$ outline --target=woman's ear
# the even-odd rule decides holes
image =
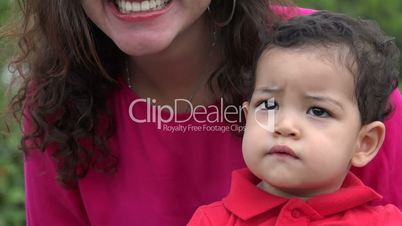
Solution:
[[[245,118],[247,118],[249,105],[249,102],[245,101],[246,102],[243,102],[242,107],[243,113],[244,111]]]
[[[375,121],[363,126],[360,131],[357,143],[356,144],[356,149],[354,150],[354,154],[351,161],[351,164],[356,167],[363,167],[373,159],[376,155],[378,151],[383,143],[385,135],[385,127],[383,123],[379,121]]]

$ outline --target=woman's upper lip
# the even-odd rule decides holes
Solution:
[[[295,158],[299,159],[299,158],[295,152],[289,147],[285,145],[275,145],[269,150],[267,154],[282,154],[289,155]]]

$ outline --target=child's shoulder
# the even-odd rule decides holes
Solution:
[[[386,225],[393,226],[402,225],[402,214],[399,208],[391,204],[376,206],[365,205],[354,209],[345,214],[344,217],[349,218],[358,218],[360,222],[364,221],[365,225],[379,225]]]
[[[389,225],[395,225],[396,222],[400,223],[397,225],[402,225],[402,213],[400,209],[394,205],[392,204],[386,204],[388,205],[374,206],[372,207],[379,216],[380,217],[382,217],[384,221],[384,223],[392,223]],[[383,225],[387,225],[389,224],[385,224]]]
[[[227,223],[229,218],[230,218],[231,213],[225,208],[223,201],[219,201],[206,205],[200,206],[195,212],[187,226],[204,225],[222,225],[218,223]]]

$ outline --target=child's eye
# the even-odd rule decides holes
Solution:
[[[266,110],[275,110],[279,108],[279,107],[276,101],[272,100],[265,100],[261,102],[257,105],[257,109]]]
[[[331,117],[331,114],[326,110],[320,107],[312,107],[308,110],[307,114],[313,115],[313,116],[325,118],[327,117]]]

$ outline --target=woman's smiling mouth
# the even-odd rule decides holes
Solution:
[[[124,14],[148,12],[157,11],[162,9],[166,7],[171,1],[172,0],[149,0],[143,1],[123,0],[113,0],[114,3],[119,12]]]

